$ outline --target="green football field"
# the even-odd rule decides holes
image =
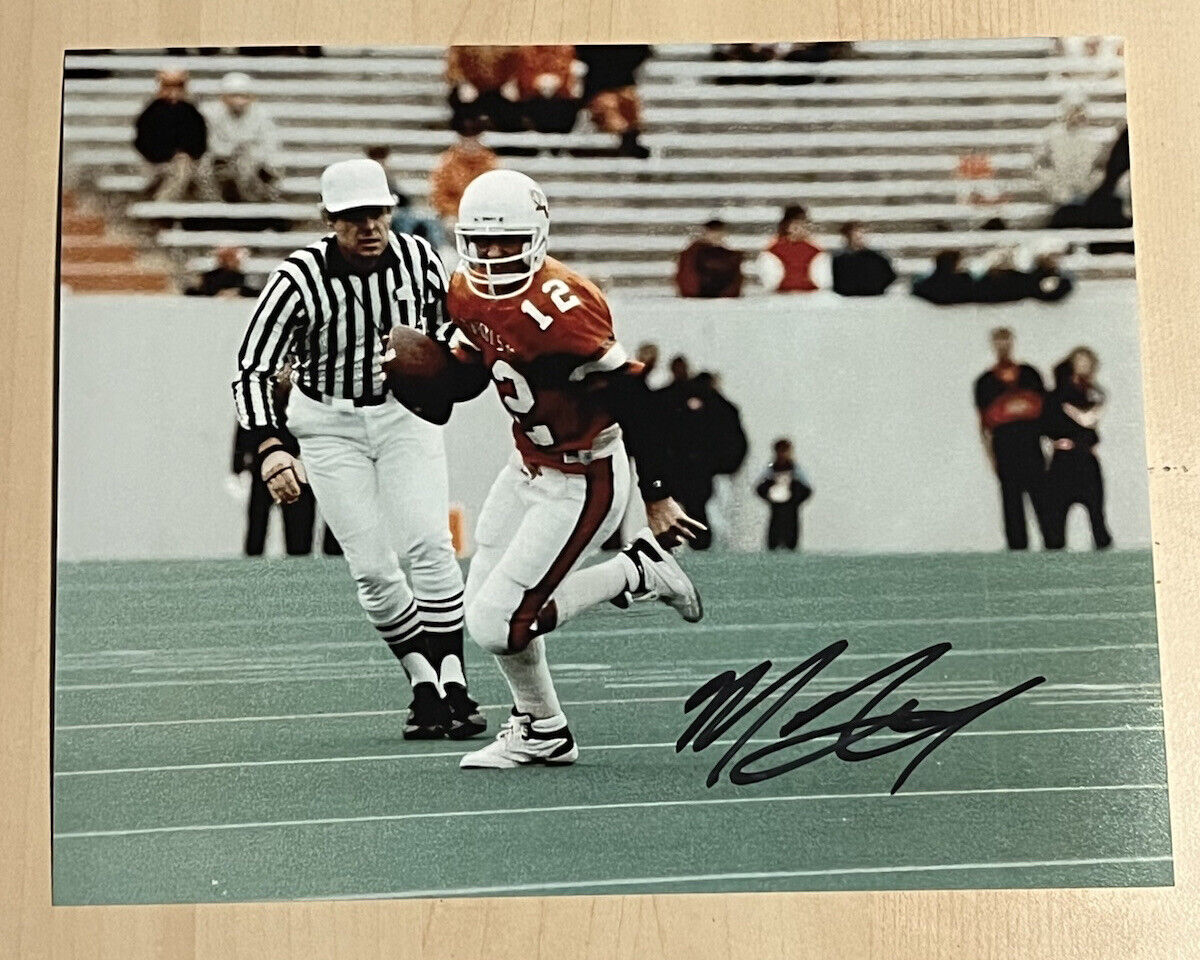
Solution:
[[[657,603],[599,610],[569,624],[547,642],[559,690],[583,753],[574,768],[463,772],[456,764],[467,743],[405,743],[399,733],[408,699],[403,674],[359,614],[344,563],[334,559],[78,564],[58,568],[53,894],[58,904],[347,897],[1171,884],[1172,867],[1151,564],[1148,552],[870,557],[692,554],[683,559],[706,598],[706,619],[691,626]],[[715,673],[773,660],[772,677],[843,637],[849,649],[790,702],[801,708],[930,644],[949,640],[954,650],[880,703],[877,714],[916,696],[926,708],[960,709],[1039,674],[1046,682],[980,717],[933,752],[895,797],[887,791],[919,746],[854,764],[829,756],[771,780],[743,786],[703,783],[723,746],[676,754],[687,694]],[[469,673],[494,729],[508,709],[507,689],[492,662],[470,647]],[[848,720],[870,693],[818,723]],[[776,740],[786,709],[751,747]],[[885,732],[859,744],[860,750],[906,736]]]

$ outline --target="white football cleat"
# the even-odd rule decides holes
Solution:
[[[579,750],[563,715],[536,721],[529,714],[519,713],[515,708],[493,741],[486,746],[463,756],[460,761],[460,769],[509,769],[529,765],[570,765],[578,758]]]
[[[648,527],[642,529],[621,553],[634,564],[639,576],[639,584],[631,590],[632,600],[655,599],[676,609],[685,621],[694,623],[702,619],[703,613],[701,598],[695,586],[671,553],[660,545]]]

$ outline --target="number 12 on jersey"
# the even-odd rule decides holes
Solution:
[[[569,286],[561,278],[554,278],[545,282],[542,286],[542,292],[548,294],[555,307],[562,314],[581,304],[579,298],[570,292]],[[535,322],[541,330],[546,330],[553,322],[554,318],[544,312],[528,299],[524,299],[521,304],[521,310]]]

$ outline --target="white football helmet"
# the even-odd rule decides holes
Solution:
[[[546,258],[549,227],[549,211],[545,194],[533,179],[517,171],[500,169],[483,173],[468,184],[461,199],[455,232],[456,246],[460,261],[459,268],[472,292],[485,299],[499,300],[525,293]],[[482,241],[492,238],[521,239],[521,251],[513,255],[490,259],[483,256]]]

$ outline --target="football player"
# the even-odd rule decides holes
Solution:
[[[658,426],[640,420],[634,376],[640,368],[615,339],[609,307],[594,284],[547,255],[549,214],[546,196],[534,180],[514,170],[496,170],[479,175],[464,191],[455,232],[460,264],[449,285],[448,312],[458,328],[452,341],[459,361],[484,365],[514,422],[515,453],[493,484],[477,523],[475,552],[465,585],[466,627],[477,644],[495,655],[515,699],[511,715],[492,744],[462,757],[462,768],[512,768],[529,764],[565,765],[579,756],[550,675],[543,637],[560,624],[608,600],[623,608],[636,599],[656,599],[676,609],[686,622],[699,621],[703,612],[697,590],[661,540],[670,545],[706,529],[671,498],[661,479],[662,444],[656,436]],[[614,558],[586,567],[581,566],[619,527],[633,481],[626,445],[638,461],[638,483],[647,507],[648,525]]]

